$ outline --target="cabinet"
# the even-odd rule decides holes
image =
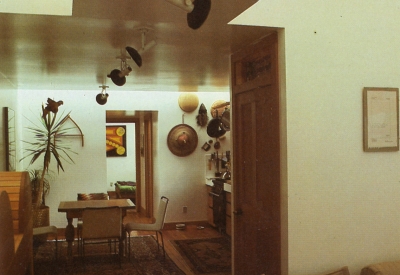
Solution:
[[[231,205],[231,194],[230,192],[226,192],[226,234],[230,236],[231,236],[231,212],[232,214]]]
[[[210,225],[214,227],[216,227],[215,222],[214,224],[213,209],[213,198],[211,194],[210,193],[212,189],[212,187],[207,185],[207,193],[208,197],[207,202],[207,220]]]
[[[224,192],[225,198],[225,219],[226,223],[224,232],[225,231],[227,235],[231,236],[231,193],[229,192]],[[214,227],[218,227],[217,226],[214,221],[213,197],[210,193],[211,191],[212,193],[212,187],[207,185],[207,220],[210,225]]]

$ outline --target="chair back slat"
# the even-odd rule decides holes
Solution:
[[[116,238],[120,238],[122,233],[122,213],[120,207],[109,207],[105,208],[86,208],[83,212],[82,219],[83,223],[82,232],[82,239],[95,239]]]
[[[89,194],[83,193],[78,193],[77,196],[77,200],[108,200],[108,194],[106,193],[87,193]]]
[[[31,182],[28,171],[24,171],[22,172],[0,172],[0,191],[6,191],[10,200],[13,220],[14,233],[23,233],[28,225],[32,216],[32,210],[31,187]]]
[[[161,229],[163,228],[165,220],[166,212],[169,200],[169,199],[163,196],[160,200],[158,210],[155,219],[156,219],[155,223],[155,227]]]
[[[0,198],[0,244],[1,242],[0,251],[0,274],[8,274],[8,269],[13,260],[15,252],[14,251],[14,235],[12,215],[11,210],[10,203],[8,195],[6,191],[1,191]]]

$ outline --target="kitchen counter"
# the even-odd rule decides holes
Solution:
[[[208,197],[207,202],[208,207],[207,210],[207,220],[209,224],[213,227],[217,229],[222,233],[225,233],[229,236],[231,236],[231,214],[232,210],[231,203],[231,181],[223,182],[223,180],[212,178],[206,178],[206,188]]]

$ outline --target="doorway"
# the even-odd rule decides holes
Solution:
[[[233,152],[233,213],[234,227],[233,240],[234,274],[268,274],[279,275],[285,272],[285,263],[282,246],[282,231],[285,227],[282,221],[282,168],[281,109],[281,102],[279,85],[278,48],[278,34],[275,32],[257,41],[232,55],[231,61],[232,75],[232,88]]]
[[[121,175],[126,174],[126,170],[130,170],[128,174],[130,178],[136,183],[136,197],[135,199],[136,211],[141,213],[145,217],[153,218],[153,148],[154,130],[153,132],[154,123],[157,119],[157,112],[153,111],[140,111],[115,110],[111,111],[106,111],[106,124],[110,125],[120,124],[126,126],[126,129],[132,129],[132,135],[126,137],[127,142],[127,146],[134,146],[134,155],[129,157],[134,160],[128,167],[124,166],[120,166],[118,169],[121,169]],[[114,174],[119,172],[117,171],[113,171]]]

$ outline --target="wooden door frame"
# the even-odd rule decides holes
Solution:
[[[135,152],[136,152],[135,156],[136,162],[135,160],[136,170],[136,174],[141,176],[141,139],[140,124],[138,119],[135,119]],[[139,214],[142,210],[142,206],[141,208],[142,202],[141,195],[136,195],[136,210]],[[141,194],[142,184],[141,178],[140,176],[138,177],[137,175],[136,179],[136,194]]]
[[[154,218],[153,215],[154,206],[153,199],[153,194],[154,196],[153,189],[154,184],[153,181],[154,176],[153,167],[154,169],[153,160],[154,156],[153,155],[153,128],[152,117],[153,117],[151,113],[145,115],[144,120],[144,156],[145,174],[146,187],[145,191],[146,203],[146,216]]]
[[[138,113],[144,113],[143,119],[136,115],[132,116],[124,114],[125,112],[116,111],[115,113],[112,111],[107,111],[108,117],[106,114],[106,123],[135,123],[135,135],[136,157],[136,180],[137,188],[136,193],[140,195],[136,195],[136,212],[143,212],[146,217],[154,218],[153,215],[154,204],[153,193],[153,166],[153,132],[152,111],[138,111]],[[141,195],[143,184],[141,177],[142,173],[142,162],[143,162],[145,169],[144,175],[146,184],[145,193],[146,198],[145,203],[145,209],[142,205]],[[141,122],[145,126],[142,131]]]

